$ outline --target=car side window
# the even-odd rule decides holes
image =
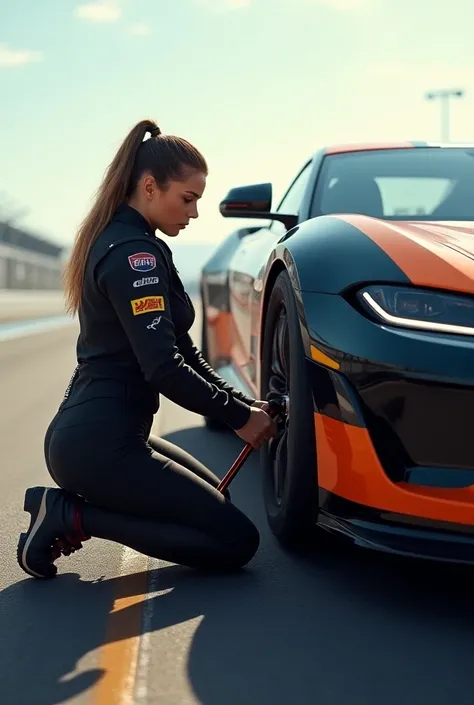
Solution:
[[[311,174],[311,161],[309,161],[298,174],[280,203],[276,209],[276,212],[292,215],[298,215],[301,204],[306,187]],[[284,233],[286,230],[285,226],[280,221],[272,221],[270,228],[271,231]]]
[[[303,196],[311,173],[311,162],[308,162],[300,172],[294,181],[278,207],[276,212],[279,212],[291,215],[298,215]]]

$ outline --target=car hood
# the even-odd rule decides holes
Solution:
[[[474,222],[387,221],[360,215],[344,215],[340,218],[353,225],[374,241],[400,268],[415,285],[451,290],[474,294]]]

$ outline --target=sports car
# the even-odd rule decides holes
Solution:
[[[305,536],[344,535],[360,546],[443,561],[474,562],[474,326],[474,146],[409,142],[331,146],[318,151],[307,160],[276,207],[272,207],[272,183],[233,187],[219,206],[223,217],[250,219],[249,227],[238,228],[224,238],[202,270],[200,283],[203,313],[202,348],[205,359],[230,383],[258,400],[277,394],[286,404],[277,435],[262,451],[263,494],[270,529],[288,546],[297,546]],[[209,427],[219,428],[219,419],[206,419]]]

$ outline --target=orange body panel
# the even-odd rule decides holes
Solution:
[[[315,412],[314,417],[318,464],[318,482],[320,487],[348,500],[381,510],[430,519],[470,525],[474,525],[474,487],[455,489],[422,487],[406,483],[393,483],[384,472],[366,428],[352,426]]]
[[[248,361],[239,342],[238,335],[230,312],[224,312],[210,306],[206,312],[208,335],[208,355],[211,360],[219,358],[226,358],[234,361],[242,378],[247,384],[254,396],[257,397],[257,390],[256,385],[249,375],[247,368]]]
[[[414,145],[410,142],[382,142],[380,143],[355,143],[341,144],[329,146],[325,149],[325,154],[333,154],[372,150],[393,149],[403,149],[414,148]]]
[[[258,398],[257,387],[250,375],[248,370],[249,360],[243,351],[242,347],[236,343],[232,347],[232,354],[231,352],[232,359],[239,371],[240,376],[245,382],[249,388],[252,394],[256,398]]]
[[[211,360],[219,357],[230,357],[232,345],[231,334],[231,313],[224,312],[210,306],[206,312],[208,339],[208,354]]]
[[[453,224],[422,222],[387,222],[361,215],[343,215],[338,217],[359,229],[379,246],[403,271],[415,285],[445,289],[474,294],[474,226],[458,223]]]

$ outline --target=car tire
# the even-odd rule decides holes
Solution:
[[[266,399],[269,392],[288,393],[289,398],[287,423],[282,427],[282,435],[270,441],[261,451],[263,493],[267,519],[271,530],[282,543],[291,548],[302,544],[315,533],[318,510],[317,462],[312,395],[307,372],[307,367],[295,297],[288,274],[284,271],[278,275],[272,290],[266,312],[263,337],[261,386],[262,398]],[[285,391],[280,381],[286,374],[290,381]],[[283,367],[283,360],[287,368],[281,376],[277,371]]]

